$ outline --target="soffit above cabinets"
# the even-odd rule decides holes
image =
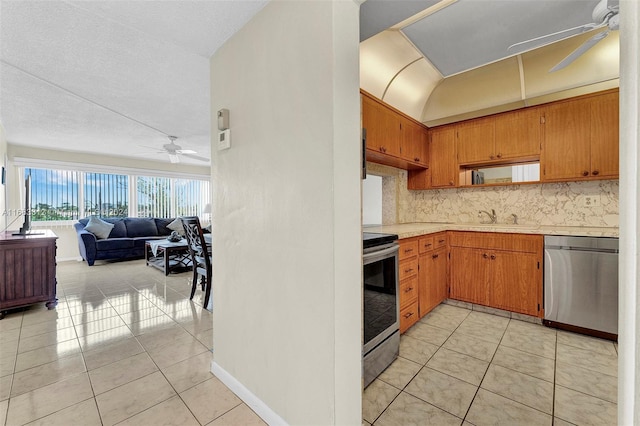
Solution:
[[[614,31],[566,68],[552,73],[547,72],[585,41],[604,29],[581,33],[576,30],[510,49],[510,45],[547,34],[591,23],[593,10],[600,0],[467,0],[415,1],[367,0],[361,7],[361,37],[367,37],[360,45],[360,66],[361,88],[416,119],[430,126],[517,108],[538,103],[543,99],[556,99],[618,86],[619,64],[618,32]],[[370,35],[379,26],[388,25],[386,30]],[[608,6],[617,6],[618,0],[608,0]],[[394,4],[397,10],[385,9],[384,5]],[[425,9],[413,15],[419,3]]]

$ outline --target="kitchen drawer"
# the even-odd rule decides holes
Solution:
[[[438,249],[442,247],[446,246],[447,242],[446,233],[441,233],[433,236],[434,245],[433,249]]]
[[[434,237],[433,235],[429,235],[419,239],[419,253],[422,254],[427,252],[433,250],[434,246]]]
[[[537,235],[500,233],[474,232],[466,232],[454,231],[449,234],[449,240],[450,246],[455,247],[477,248],[491,250],[504,250],[520,252],[541,253],[543,244],[543,235]]]
[[[417,300],[418,296],[418,275],[415,276],[400,282],[399,296],[400,300],[400,307],[402,308],[413,303]]]
[[[400,333],[403,333],[418,321],[418,301],[416,301],[404,308],[400,312]]]
[[[408,240],[400,240],[399,255],[399,260],[407,259],[418,255],[419,252],[418,247],[418,239],[410,239]]]
[[[418,270],[418,258],[416,257],[408,260],[404,260],[399,263],[399,280],[401,281],[412,276],[417,276]]]

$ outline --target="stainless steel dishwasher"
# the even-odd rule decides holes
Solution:
[[[613,339],[617,337],[618,325],[618,239],[601,237],[545,236],[544,281],[544,317],[546,325],[561,327],[566,324],[576,331],[588,332],[594,330],[600,333],[590,333]]]

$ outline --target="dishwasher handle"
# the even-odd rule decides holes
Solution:
[[[618,254],[620,250],[616,249],[599,248],[591,247],[583,247],[561,246],[545,246],[544,250],[560,250],[573,251],[590,252],[603,253]]]

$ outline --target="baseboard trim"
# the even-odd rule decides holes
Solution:
[[[211,369],[212,373],[241,399],[245,403],[260,417],[270,426],[280,425],[284,426],[288,424],[276,413],[261,400],[250,391],[241,383],[224,369],[212,360]]]

